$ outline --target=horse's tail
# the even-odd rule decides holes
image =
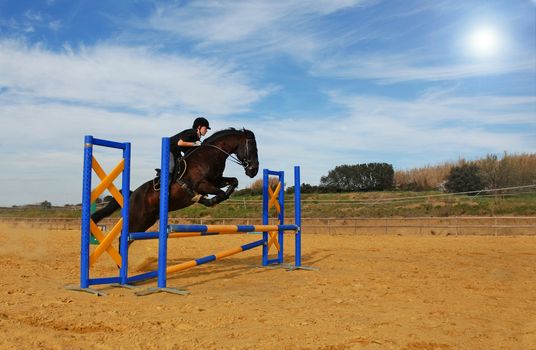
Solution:
[[[96,223],[109,216],[118,209],[120,208],[120,206],[118,202],[114,198],[104,207],[98,210],[91,215],[91,219]],[[129,192],[132,193],[132,191]]]

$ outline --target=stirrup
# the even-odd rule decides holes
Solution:
[[[160,190],[160,177],[158,176],[152,179],[154,180],[152,181],[153,185],[153,189],[155,192],[159,192]]]

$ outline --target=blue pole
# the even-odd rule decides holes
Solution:
[[[268,170],[264,168],[263,173],[263,208],[262,221],[263,225],[269,224],[268,215],[268,193],[269,179]],[[264,241],[262,253],[262,265],[267,267],[268,263],[268,245],[267,247],[268,239],[268,233],[263,231],[263,239]]]
[[[127,284],[128,276],[128,247],[129,225],[129,215],[130,211],[129,208],[130,186],[130,171],[131,149],[131,143],[124,143],[125,147],[123,150],[124,168],[122,174],[122,188],[123,204],[122,213],[123,223],[120,241],[121,243],[120,254],[122,258],[122,264],[120,272],[121,284]]]
[[[301,266],[301,192],[300,171],[300,167],[295,165],[294,171],[294,175],[295,191],[294,195],[295,203],[295,223],[298,227],[295,236],[295,266]]]
[[[284,225],[285,216],[284,199],[284,190],[285,192],[284,183],[284,173],[282,170],[279,174],[279,182],[281,187],[278,195],[278,199],[280,207],[280,211],[278,216],[280,225]],[[284,253],[284,231],[279,229],[278,234],[278,241],[280,248],[278,254],[277,262],[282,265],[284,257],[283,251]]]
[[[159,241],[158,275],[158,288],[166,288],[167,251],[167,239],[168,235],[167,230],[168,218],[168,214],[169,186],[168,188],[169,170],[170,166],[169,161],[170,156],[169,151],[170,146],[169,142],[169,138],[163,136],[162,141],[161,168],[160,179],[160,196]]]
[[[91,193],[92,156],[93,146],[93,137],[86,134],[84,141],[84,160],[83,171],[82,206],[81,231],[80,281],[80,288],[89,288],[89,252],[90,230],[90,217],[91,205],[90,201]]]

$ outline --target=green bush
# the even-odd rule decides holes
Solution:
[[[445,187],[448,192],[454,193],[475,191],[482,190],[484,187],[483,182],[480,176],[480,171],[479,167],[473,164],[464,163],[460,166],[456,166],[452,168],[449,174]]]
[[[367,164],[345,165],[338,166],[328,172],[328,176],[322,176],[320,182],[320,187],[332,189],[328,192],[374,191],[382,191],[392,189],[394,184],[394,171],[392,165],[385,163],[369,163]]]

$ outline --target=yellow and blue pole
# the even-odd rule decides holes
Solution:
[[[279,231],[296,231],[299,227],[293,224],[279,225],[199,225],[194,224],[190,225],[168,225],[168,238],[180,238],[205,236],[220,235],[235,234],[252,233]],[[155,239],[159,238],[159,232],[138,232],[130,234],[130,240],[142,240]]]
[[[167,273],[172,273],[185,270],[193,267],[211,262],[217,260],[249,250],[264,244],[265,243],[264,238],[260,240],[256,241],[243,245],[239,247],[211,255],[206,256],[201,258],[188,261],[177,265],[171,266],[167,268]]]

